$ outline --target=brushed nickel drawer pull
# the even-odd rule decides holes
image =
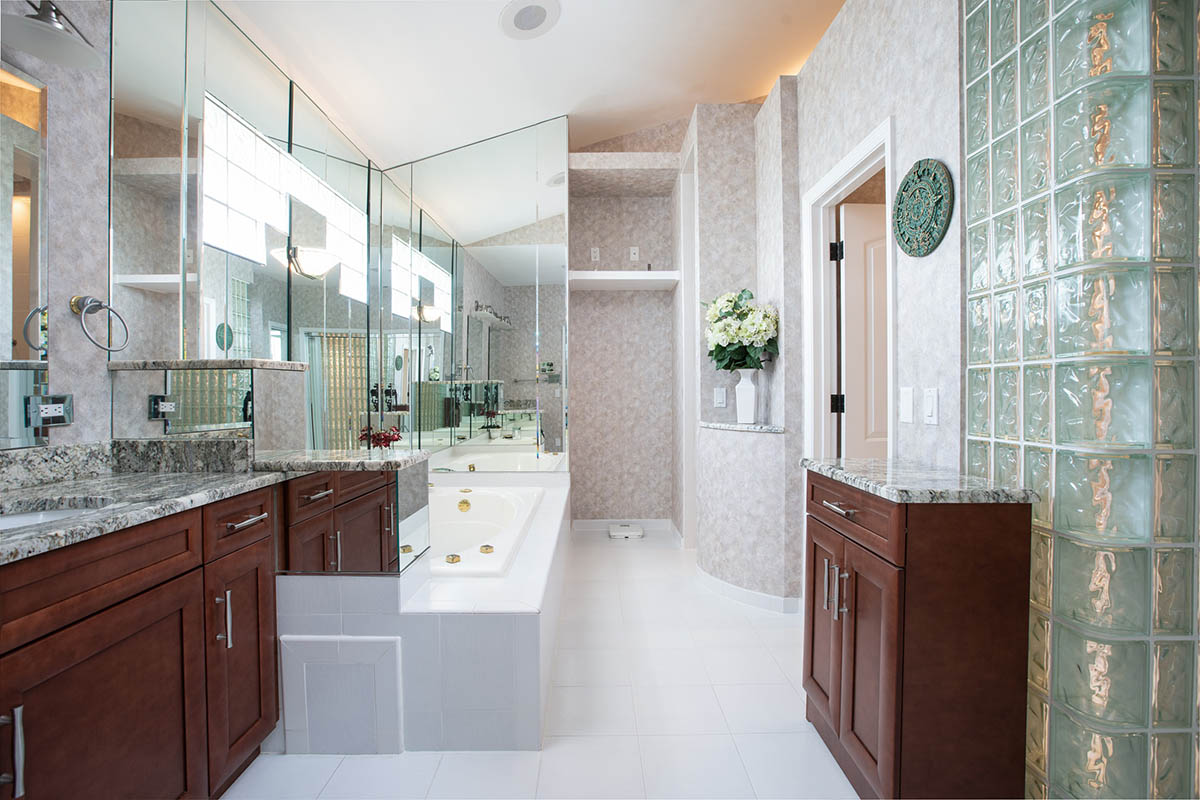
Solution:
[[[227,649],[232,649],[233,645],[232,626],[231,591],[227,589],[224,593],[224,597],[217,597],[213,599],[217,605],[223,605],[225,614],[225,633],[216,635],[217,641],[224,641]]]
[[[305,496],[303,499],[307,502],[313,502],[332,495],[334,491],[333,489],[329,489],[310,495]]]
[[[834,564],[832,567],[835,573],[835,577],[833,593],[833,612],[832,619],[836,622],[839,618],[839,611],[844,616],[848,609],[842,605],[841,585],[841,581],[848,578],[848,572],[842,572],[839,565]]]
[[[843,507],[840,503],[832,503],[828,501],[822,500],[821,504],[828,509],[833,511],[843,517],[849,519],[853,517],[857,510]]]
[[[829,558],[824,559],[824,582],[823,605],[823,610],[829,610],[829,573],[830,567]]]
[[[236,532],[242,530],[269,518],[269,512],[265,512],[236,523],[227,523],[227,530],[230,532]]]
[[[25,796],[24,773],[25,752],[26,748],[23,721],[23,705],[13,707],[13,712],[11,716],[7,715],[0,716],[0,725],[13,725],[13,773],[0,774],[0,785],[13,784],[12,798],[19,798]]]

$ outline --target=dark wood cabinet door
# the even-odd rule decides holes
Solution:
[[[384,519],[384,509],[387,504],[387,488],[385,487],[338,506],[334,511],[335,542],[339,551],[336,557],[339,572],[380,572],[387,564]]]
[[[843,581],[842,641],[839,738],[847,753],[880,797],[894,797],[896,793],[899,693],[903,580],[903,571],[857,545],[846,540],[842,563]]]
[[[836,577],[843,558],[844,538],[810,515],[807,519],[806,546],[805,632],[803,684],[807,697],[807,709],[820,713],[828,725],[836,732],[839,725],[839,686],[841,678],[841,624],[833,619]]]
[[[273,559],[270,539],[264,539],[212,562],[204,567],[204,588],[206,607],[206,641],[209,763],[210,783],[215,791],[248,759],[274,727],[277,720],[275,608]]]
[[[323,572],[336,570],[337,566],[334,561],[335,541],[334,514],[329,511],[288,527],[286,539],[287,555],[287,569],[296,572]]]
[[[155,798],[208,796],[205,750],[204,616],[202,572],[198,569],[131,598],[0,658],[0,714],[18,717],[25,746],[19,763],[13,744],[15,724],[0,725],[0,772],[19,778],[28,798]],[[0,784],[0,798],[14,797],[14,783]]]

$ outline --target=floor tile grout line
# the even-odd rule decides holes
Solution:
[[[338,759],[337,763],[315,796],[319,799],[326,789],[334,776],[345,761],[346,756],[342,755]]]

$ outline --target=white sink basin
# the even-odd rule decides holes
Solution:
[[[69,508],[65,509],[56,509],[19,513],[0,514],[0,530],[4,530],[69,518],[86,513],[93,509],[81,508]]]

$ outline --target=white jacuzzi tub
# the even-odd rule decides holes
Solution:
[[[474,471],[493,472],[539,472],[556,471],[562,467],[563,453],[538,453],[532,450],[523,450],[485,446],[478,449],[457,446],[435,454],[429,461],[430,471],[471,471],[471,464],[475,467]]]
[[[430,541],[429,554],[431,575],[438,577],[495,577],[504,575],[520,547],[544,490],[537,487],[490,487],[474,488],[436,487],[429,491]],[[459,556],[457,563],[449,563],[446,558],[451,555]],[[491,547],[491,552],[483,553],[480,548]]]

